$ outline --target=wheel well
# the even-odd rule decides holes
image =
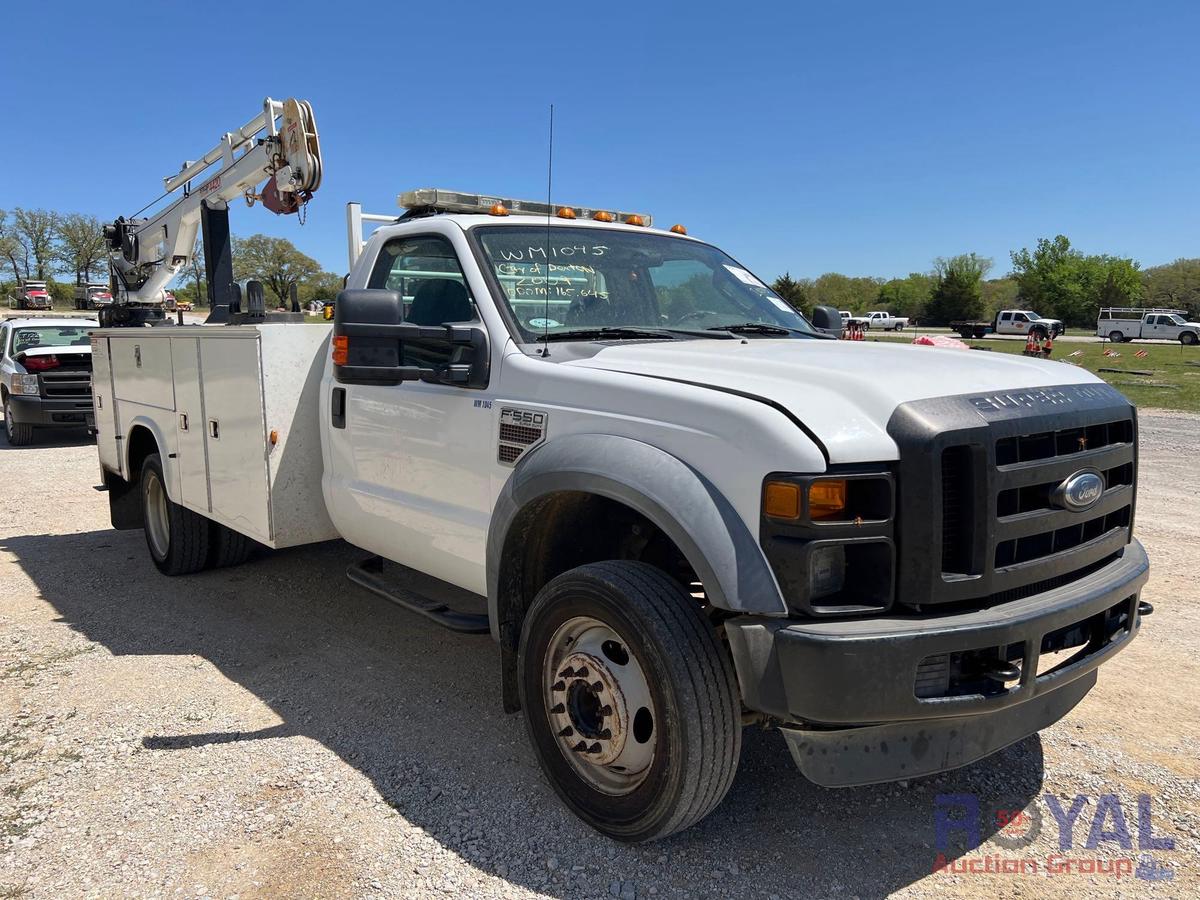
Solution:
[[[156,440],[150,429],[144,426],[136,426],[131,430],[128,439],[129,482],[135,482],[139,476],[142,465],[147,456],[160,452]]]
[[[541,496],[523,508],[511,524],[504,541],[496,610],[503,656],[505,707],[508,711],[517,711],[515,680],[516,653],[524,615],[543,586],[558,575],[584,564],[616,559],[641,561],[653,565],[677,580],[703,604],[703,587],[694,569],[678,546],[646,516],[619,501],[588,492],[562,491]]]

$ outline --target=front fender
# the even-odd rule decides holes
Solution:
[[[510,551],[510,529],[524,507],[547,494],[565,491],[591,493],[615,500],[639,512],[661,529],[680,549],[700,579],[710,603],[722,609],[766,615],[786,615],[787,608],[768,563],[752,533],[725,497],[700,473],[667,451],[630,438],[603,434],[573,434],[549,441],[522,459],[500,493],[489,527],[486,561],[490,618],[494,636],[500,640],[500,627],[506,617],[501,598],[506,551]]]

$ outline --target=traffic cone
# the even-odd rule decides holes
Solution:
[[[1048,336],[1041,349],[1043,357],[1049,358],[1053,349],[1053,340],[1052,336]]]
[[[1026,346],[1024,351],[1024,355],[1033,355],[1036,351],[1034,339],[1034,335],[1028,332]]]

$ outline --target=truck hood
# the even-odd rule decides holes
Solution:
[[[1101,381],[1084,370],[1070,365],[995,352],[969,351],[877,342],[859,342],[794,339],[752,339],[742,340],[699,340],[609,345],[590,357],[570,360],[561,364],[667,379],[745,395],[786,409],[824,444],[831,463],[882,461],[897,458],[896,448],[885,427],[899,403],[940,396],[995,392]]]

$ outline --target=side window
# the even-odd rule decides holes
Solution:
[[[6,325],[0,327],[0,361],[7,357],[8,326]]]
[[[1028,322],[1028,317],[1023,313],[1015,313],[1014,316],[1014,321],[1019,322]]]
[[[1012,319],[1012,312],[1005,312],[1001,314],[1001,321],[1007,322]]]
[[[433,326],[451,322],[479,321],[479,317],[456,254],[449,241],[440,236],[417,236],[392,239],[384,244],[375,263],[367,287],[397,291],[404,298],[406,323]],[[401,364],[437,368],[450,364],[468,350],[439,341],[404,342]]]

